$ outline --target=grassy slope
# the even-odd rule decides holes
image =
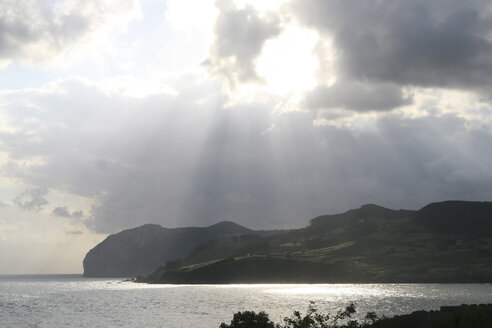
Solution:
[[[307,228],[280,232],[272,236],[244,236],[225,241],[210,242],[197,248],[189,257],[181,261],[180,266],[169,268],[160,268],[150,277],[149,282],[194,283],[256,282],[492,282],[492,241],[490,225],[492,211],[485,213],[482,203],[477,203],[480,225],[474,225],[474,217],[465,217],[469,225],[462,229],[457,228],[459,217],[453,217],[449,209],[450,204],[442,203],[442,212],[452,219],[452,229],[439,229],[439,225],[446,221],[446,217],[440,216],[438,206],[425,211],[425,217],[421,211],[394,211],[371,205],[342,214],[315,218]],[[469,207],[467,213],[474,213]]]

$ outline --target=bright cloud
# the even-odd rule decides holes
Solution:
[[[4,65],[16,60],[31,65],[37,65],[52,64],[56,60],[58,65],[75,54],[79,49],[85,49],[85,55],[90,47],[103,46],[102,41],[108,42],[107,33],[123,27],[130,21],[139,17],[139,6],[137,0],[114,1],[110,0],[96,1],[62,0],[54,3],[43,0],[7,0],[0,3],[0,22],[3,27],[0,33],[1,44],[0,57]]]

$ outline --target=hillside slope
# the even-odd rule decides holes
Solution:
[[[417,211],[387,209],[376,205],[365,205],[358,209],[341,214],[321,216],[313,219],[307,228],[285,231],[269,236],[238,236],[229,240],[215,241],[203,244],[181,260],[179,267],[161,267],[144,281],[158,283],[204,283],[259,282],[492,282],[492,202],[479,202],[448,201],[430,204]]]

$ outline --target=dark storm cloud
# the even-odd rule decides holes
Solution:
[[[216,0],[216,6],[220,11],[214,28],[215,36],[215,40],[212,46],[210,56],[204,63],[210,70],[213,74],[217,74],[221,77],[227,80],[230,85],[234,86],[236,82],[243,82],[256,81],[260,80],[255,68],[256,59],[260,54],[266,40],[274,38],[280,34],[280,22],[277,16],[271,13],[262,17],[253,7],[248,6],[243,9],[236,8],[233,2],[226,0]]]
[[[361,1],[325,0],[291,1],[292,9],[302,23],[321,32],[326,37],[332,38],[336,55],[336,73],[342,84],[354,81],[372,86],[388,83],[400,86],[417,86],[462,89],[476,91],[491,99],[492,95],[492,43],[490,36],[492,29],[492,4],[488,1],[472,0],[468,1],[456,0],[418,0],[414,1],[398,0]],[[326,98],[328,104],[338,101],[334,94],[335,100]],[[384,92],[375,98],[384,98]],[[356,103],[355,110],[362,107]]]
[[[303,106],[310,109],[337,108],[348,109],[358,111],[368,111],[373,110],[384,111],[391,110],[398,107],[411,104],[413,98],[404,95],[401,89],[396,85],[387,83],[375,84],[356,82],[350,82],[341,80],[329,87],[323,86],[318,86],[313,90],[306,94]]]
[[[45,187],[37,187],[39,188],[28,189],[16,196],[13,202],[20,208],[27,211],[39,212],[43,207],[50,203],[43,197],[48,194],[49,190]]]

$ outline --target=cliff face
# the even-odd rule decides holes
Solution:
[[[127,230],[109,236],[102,242],[89,251],[83,260],[84,272],[84,277],[132,277],[148,275],[158,267],[165,265],[167,261],[187,256],[197,246],[205,242],[216,239],[226,239],[233,236],[256,233],[254,231],[231,222],[222,222],[209,227],[201,228],[192,227],[188,228],[167,229],[158,225],[150,224]]]

